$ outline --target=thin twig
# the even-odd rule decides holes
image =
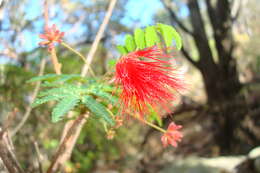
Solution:
[[[48,0],[45,0],[44,3],[44,23],[45,21],[44,25],[46,30],[49,25],[49,18],[48,9],[49,11],[48,6]]]
[[[18,110],[17,108],[13,108],[15,109],[7,115],[7,118],[3,124],[2,131],[6,131],[10,126],[12,122],[15,118],[17,114]]]
[[[32,110],[31,103],[33,103],[35,100],[38,94],[40,87],[41,81],[38,81],[36,85],[33,92],[32,99],[29,105],[27,106],[26,111],[21,121],[11,133],[11,137],[13,137],[22,127],[25,123],[29,117]],[[38,76],[42,76],[43,75],[46,63],[46,59],[44,57],[41,61],[40,68]]]
[[[41,165],[42,160],[42,156],[39,149],[38,143],[35,141],[33,142],[37,157],[38,164],[38,168],[40,173],[43,173],[42,164]]]
[[[84,62],[85,63],[87,63],[86,58],[79,52],[66,43],[65,42],[61,42],[61,46],[62,45],[68,49],[69,50],[73,52],[81,58]],[[95,77],[95,74],[91,67],[89,69],[92,76]]]
[[[166,9],[169,13],[171,17],[172,20],[184,31],[190,35],[194,35],[193,31],[192,31],[183,24],[185,23],[181,22],[181,21],[177,16],[170,6],[169,3],[165,2],[165,0],[160,0],[162,4]]]
[[[62,66],[59,62],[57,57],[55,48],[52,48],[50,54],[51,52],[51,60],[56,74],[60,75],[61,73],[61,66]]]
[[[105,17],[98,31],[94,41],[87,56],[86,63],[83,67],[82,71],[81,76],[86,76],[87,73],[89,69],[89,67],[94,57],[94,55],[97,49],[99,43],[104,33],[105,29],[106,28],[112,14],[114,8],[117,1],[118,0],[111,0]]]
[[[0,134],[1,132],[0,139],[0,156],[2,160],[4,165],[8,171],[10,173],[24,173],[23,169],[20,166],[12,150],[10,149],[12,148],[9,143],[8,140],[8,135],[7,131],[2,131],[0,128]]]

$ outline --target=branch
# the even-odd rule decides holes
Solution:
[[[232,20],[231,11],[231,2],[228,0],[218,0],[217,3],[216,8],[217,12],[217,16],[219,19],[221,27],[226,28],[228,28],[228,26],[225,26],[227,21]]]
[[[97,49],[99,43],[104,33],[106,27],[112,14],[114,8],[117,1],[118,0],[111,0],[105,17],[98,31],[95,39],[91,47],[86,60],[87,62],[84,66],[81,74],[82,76],[86,76],[87,73],[90,65],[94,57],[94,55]]]
[[[32,95],[32,99],[29,105],[27,106],[26,111],[21,121],[11,133],[11,137],[15,136],[15,135],[22,127],[25,123],[29,117],[32,110],[31,104],[34,102],[38,94],[40,88],[41,82],[40,80],[39,83],[38,81],[35,87]],[[46,63],[46,59],[44,57],[41,61],[40,68],[38,76],[42,76],[43,75]]]
[[[10,144],[10,142],[8,142],[8,135],[7,131],[2,131],[0,128],[0,156],[2,160],[4,165],[8,171],[10,173],[24,173],[24,172],[20,166],[14,154],[11,149],[12,148]]]
[[[80,132],[86,121],[89,115],[87,113],[79,116],[76,120],[72,120],[66,123],[63,132],[61,139],[61,143],[55,155],[47,172],[48,173],[52,173],[57,172],[57,171],[70,157]],[[93,59],[99,43],[107,25],[111,16],[117,0],[111,0],[107,11],[104,19],[98,31],[94,41],[87,56],[86,62],[87,62],[83,67],[81,74],[81,76],[85,77],[89,69],[91,63]]]
[[[47,171],[47,173],[56,173],[59,168],[70,158],[72,150],[80,133],[80,132],[86,121],[89,115],[89,113],[85,113],[87,114],[83,114],[77,117],[77,119],[73,121],[72,125],[71,125],[66,134],[55,155],[54,156],[50,166]]]
[[[51,60],[54,67],[55,73],[59,75],[61,74],[61,69],[62,65],[60,64],[57,57],[55,48],[52,48],[50,54],[51,52]]]
[[[33,143],[36,153],[38,164],[38,168],[40,173],[43,173],[42,164],[41,165],[42,160],[42,156],[39,149],[38,143],[35,141],[33,141]]]
[[[205,0],[207,8],[207,12],[210,19],[210,23],[211,23],[216,47],[219,61],[219,64],[223,67],[228,66],[232,58],[232,56],[233,50],[235,46],[234,43],[232,36],[231,27],[232,29],[232,20],[230,6],[230,2],[227,0],[219,0],[217,3],[217,7],[214,8],[211,1],[209,0]]]
[[[215,63],[213,57],[212,51],[209,45],[207,33],[205,28],[205,24],[202,16],[198,0],[188,0],[187,2],[187,6],[189,10],[190,14],[189,16],[191,25],[192,25],[193,31],[194,33],[193,38],[196,46],[198,50],[199,56],[200,58],[198,62],[200,64],[204,64],[205,66],[200,66],[199,70],[200,69],[201,71],[201,68],[211,68],[217,68]]]
[[[241,0],[237,0],[239,1],[236,1],[232,4],[230,5],[232,6],[231,13],[232,14],[231,18],[232,22],[235,22],[239,16],[241,11],[242,5],[242,4]]]
[[[219,27],[218,22],[219,19],[217,18],[215,10],[212,5],[210,0],[205,0],[206,2],[207,10],[210,20],[211,23],[213,27],[213,31],[216,32],[216,31]]]
[[[181,50],[182,53],[188,61],[196,67],[200,66],[199,65],[196,61],[194,61],[192,57],[190,55],[186,50],[183,46],[183,48]]]
[[[178,18],[176,14],[174,12],[169,5],[170,4],[168,4],[163,0],[161,0],[161,2],[165,8],[166,8],[169,13],[171,17],[171,21],[172,20],[177,23],[178,26],[184,31],[190,35],[193,35],[193,32],[188,29]]]

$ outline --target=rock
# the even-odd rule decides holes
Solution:
[[[257,147],[250,151],[250,153],[248,155],[249,158],[253,160],[254,164],[254,168],[257,173],[260,173],[260,146],[258,147]]]
[[[252,150],[251,150],[247,156],[239,156],[219,157],[211,158],[193,157],[189,157],[185,159],[178,159],[174,160],[170,163],[169,163],[159,172],[162,173],[260,173],[260,147],[257,147]]]
[[[226,157],[206,158],[192,157],[185,159],[176,161],[171,165],[164,168],[160,173],[232,173],[235,167],[240,163],[247,158],[244,156],[241,156],[237,157]]]
[[[251,159],[256,159],[254,158],[260,157],[260,146],[258,147],[257,147],[253,149],[249,152],[248,157]]]

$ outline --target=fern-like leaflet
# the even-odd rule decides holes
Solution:
[[[64,75],[50,74],[38,77],[35,77],[28,81],[29,82],[43,81],[42,87],[45,87],[38,95],[36,99],[32,105],[34,107],[38,106],[47,102],[54,101],[57,103],[52,110],[51,118],[53,122],[57,122],[63,119],[66,114],[70,111],[75,110],[76,107],[83,107],[90,111],[95,117],[99,118],[112,125],[114,123],[113,118],[111,114],[103,103],[102,101],[109,103],[117,103],[117,98],[111,95],[111,86],[98,82],[97,80],[84,78],[79,75]],[[81,82],[81,85],[79,85],[75,82]]]

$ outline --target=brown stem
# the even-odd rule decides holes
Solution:
[[[68,122],[72,124],[71,125],[66,134],[55,155],[54,154],[53,160],[48,170],[47,169],[47,173],[55,173],[70,157],[71,153],[76,141],[75,139],[77,139],[83,126],[86,122],[87,119],[89,115],[89,113],[87,113],[79,116],[72,122]]]
[[[35,100],[38,94],[40,88],[41,82],[40,80],[36,85],[33,92],[32,97],[32,99],[29,105],[27,106],[26,111],[21,121],[11,133],[11,137],[13,137],[23,126],[29,117],[32,110],[31,103],[33,103]],[[40,70],[38,76],[42,76],[43,75],[46,63],[46,59],[42,59],[41,61]]]
[[[94,55],[97,49],[99,43],[102,37],[106,27],[109,21],[112,14],[114,8],[117,1],[118,0],[111,0],[105,17],[98,31],[94,41],[87,56],[86,63],[83,68],[82,71],[81,75],[85,77],[89,69],[89,67],[94,57]]]
[[[55,48],[52,48],[51,51],[51,60],[54,67],[55,73],[57,74],[61,74],[61,65],[58,61],[58,58],[57,57]]]
[[[0,156],[2,160],[4,165],[8,171],[10,173],[24,173],[24,172],[20,166],[14,154],[11,149],[10,143],[8,141],[8,136],[7,131],[1,131],[1,128],[0,131]]]
[[[43,173],[42,164],[41,165],[42,161],[42,156],[39,149],[38,143],[35,141],[33,143],[36,153],[38,164],[38,168],[40,173]]]

